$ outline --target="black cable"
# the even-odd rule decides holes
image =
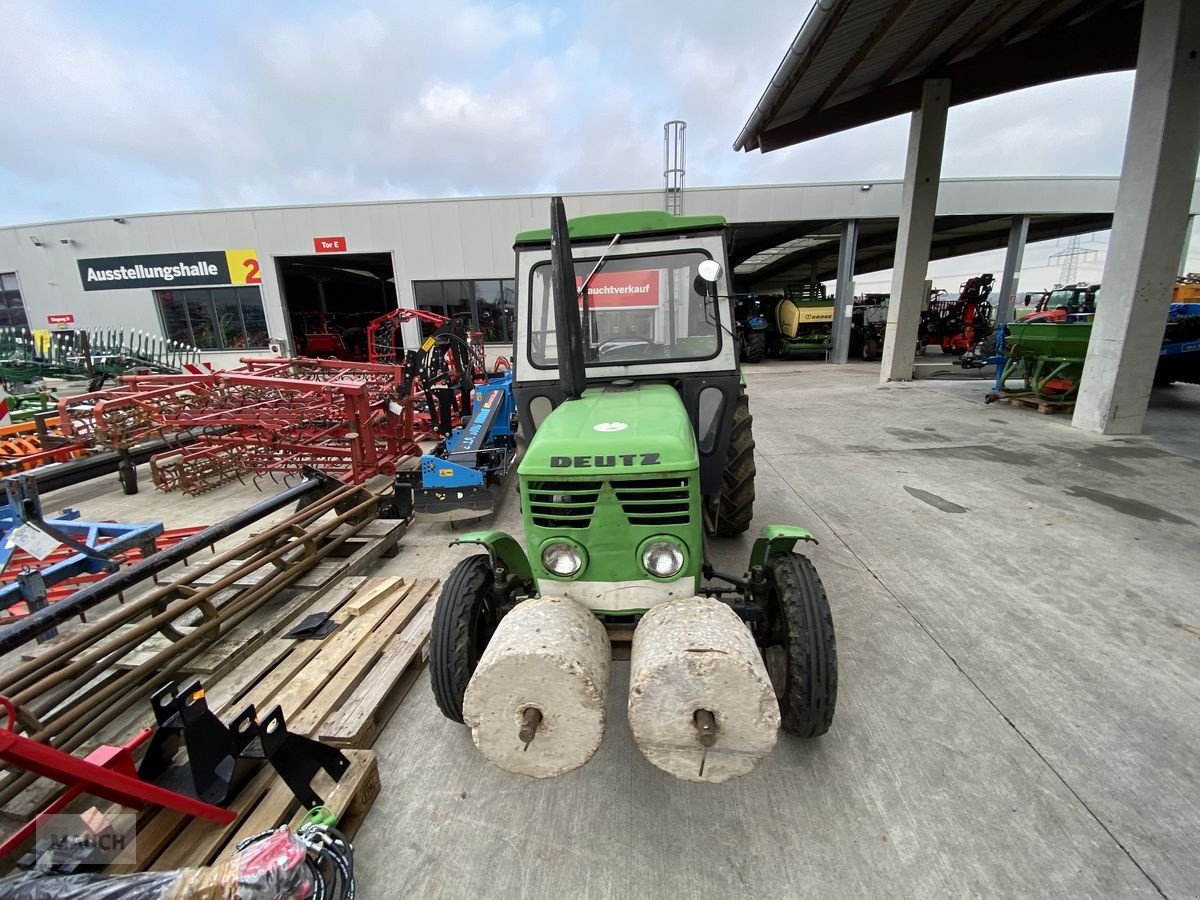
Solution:
[[[304,845],[306,853],[305,864],[314,886],[313,900],[354,900],[356,893],[356,883],[353,864],[353,844],[339,831],[334,827],[307,822],[295,833],[295,837]],[[275,834],[275,830],[269,830],[247,837],[238,843],[236,850],[240,851]]]

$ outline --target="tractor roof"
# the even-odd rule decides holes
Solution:
[[[725,217],[717,215],[695,216],[677,216],[660,210],[643,210],[620,213],[599,214],[570,219],[568,223],[569,236],[573,240],[610,238],[616,234],[628,235],[654,233],[663,234],[712,230],[726,225]],[[548,244],[551,239],[550,228],[520,232],[515,239],[515,244]]]

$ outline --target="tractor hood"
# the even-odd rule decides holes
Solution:
[[[669,472],[694,471],[700,465],[693,428],[678,393],[667,385],[633,385],[626,387],[613,386],[587,389],[579,400],[563,402],[544,421],[535,434],[518,468],[521,476],[554,477],[617,473],[647,475],[656,471]]]

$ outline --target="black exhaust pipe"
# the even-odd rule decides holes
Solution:
[[[574,264],[571,249],[564,203],[561,197],[553,197],[551,203],[551,244],[552,284],[555,318],[555,327],[560,385],[567,401],[579,399],[586,385],[584,345],[582,333]]]

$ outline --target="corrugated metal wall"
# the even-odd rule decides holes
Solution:
[[[315,236],[345,236],[348,252],[386,252],[392,255],[400,304],[411,307],[413,280],[513,277],[512,237],[519,231],[548,225],[548,202],[544,196],[531,196],[235,210],[128,216],[123,223],[107,218],[0,228],[0,272],[17,271],[32,328],[46,328],[46,315],[72,313],[80,327],[122,326],[162,332],[151,288],[84,292],[76,260],[87,258],[168,252],[254,248],[261,263],[263,300],[272,337],[287,335],[274,257],[312,254]],[[688,214],[722,214],[734,223],[899,216],[902,184],[881,181],[865,192],[858,183],[690,189],[687,202]],[[942,183],[938,214],[1006,214],[1050,212],[1112,212],[1118,183],[1116,178],[1071,178],[1067,179],[951,179]],[[654,191],[570,195],[565,200],[569,215],[661,208],[661,193]],[[212,354],[213,360],[228,361],[232,354]]]

